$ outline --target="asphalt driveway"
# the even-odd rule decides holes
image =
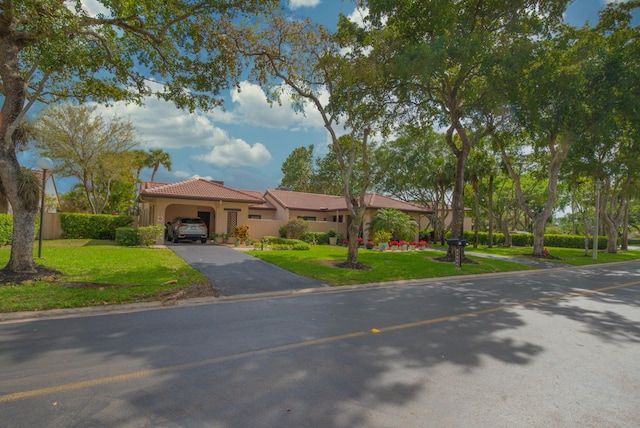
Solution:
[[[299,276],[237,250],[221,245],[193,243],[167,243],[168,247],[193,267],[204,275],[214,287],[222,291],[224,296],[283,291],[321,287],[328,287],[326,283],[313,279]]]

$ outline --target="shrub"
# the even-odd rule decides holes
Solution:
[[[68,239],[76,238],[77,239],[102,239],[115,240],[116,230],[119,227],[126,227],[131,225],[132,219],[130,216],[118,215],[86,214],[70,213],[60,213],[60,220],[63,233],[63,238]]]
[[[293,250],[300,251],[307,251],[311,249],[311,246],[307,243],[303,242],[299,242],[301,243],[294,244],[291,249]]]
[[[302,241],[312,244],[327,245],[329,244],[329,237],[328,233],[322,232],[306,232],[301,238]]]
[[[140,238],[137,229],[132,227],[121,227],[116,229],[116,233],[115,240],[117,244],[124,246],[135,246],[140,244]]]
[[[246,241],[249,237],[249,226],[247,225],[237,225],[239,226],[234,226],[232,235],[241,241]]]
[[[5,245],[10,244],[12,240],[13,220],[12,215],[6,214],[0,214],[0,245]]]
[[[280,236],[284,238],[295,239],[301,239],[304,234],[308,232],[309,226],[308,222],[304,220],[300,219],[290,219],[285,225],[280,228],[279,232]]]
[[[158,240],[162,239],[164,232],[164,226],[148,226],[144,227],[141,227],[138,229],[139,243],[146,246],[154,245]]]
[[[149,246],[155,244],[159,238],[161,238],[164,231],[164,226],[147,226],[138,228],[130,227],[120,227],[116,229],[116,235],[115,240],[119,245],[128,246],[144,245]]]
[[[6,245],[11,244],[12,240],[13,224],[13,216],[9,214],[0,214],[0,245]],[[36,239],[38,236],[40,224],[40,218],[38,215],[36,218],[35,233]]]
[[[276,244],[271,246],[271,249],[277,251],[282,251],[291,250],[293,247],[293,245],[283,244]]]

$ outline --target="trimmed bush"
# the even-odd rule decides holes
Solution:
[[[329,245],[329,234],[325,232],[307,232],[302,236],[301,240],[308,243],[315,243],[319,245]]]
[[[159,238],[161,238],[164,231],[164,226],[147,226],[145,227],[136,228],[130,227],[121,227],[116,229],[116,241],[119,245],[128,246],[144,245],[149,246],[155,244]]]
[[[283,226],[279,229],[279,233],[282,238],[297,239],[301,239],[308,231],[309,227],[309,223],[302,219],[291,219]]]
[[[117,215],[87,214],[69,213],[60,213],[60,220],[63,233],[63,238],[68,239],[100,239],[115,240],[116,228],[130,226],[132,222],[131,216]]]
[[[303,241],[296,239],[290,239],[278,237],[270,236],[265,236],[264,238],[266,242],[270,245],[272,250],[310,250],[310,245]]]
[[[6,214],[0,214],[0,245],[5,245],[10,244],[12,240],[13,220],[12,215]]]
[[[271,249],[275,251],[284,251],[291,250],[293,247],[293,245],[283,244],[275,244],[271,246]]]
[[[13,216],[9,214],[0,214],[0,245],[7,245],[12,243],[13,221]],[[40,223],[40,219],[39,214],[36,218],[35,231],[34,237],[37,239],[39,232]]]
[[[162,239],[164,233],[165,227],[163,226],[147,226],[138,228],[138,233],[140,244],[147,246],[154,245],[157,241]]]
[[[121,227],[116,229],[116,233],[115,240],[119,245],[126,246],[135,246],[140,244],[140,238],[138,233],[138,229],[131,227]]]

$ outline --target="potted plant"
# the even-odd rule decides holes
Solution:
[[[332,245],[336,245],[337,243],[337,233],[335,229],[330,228],[327,233],[327,235],[329,239],[329,244]]]
[[[380,251],[384,251],[387,249],[389,240],[391,239],[392,235],[391,233],[384,230],[378,230],[375,234],[374,242],[377,244]]]
[[[374,241],[368,240],[366,243],[366,248],[370,250],[373,249],[373,248],[375,245]]]

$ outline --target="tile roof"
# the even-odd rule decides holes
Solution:
[[[267,190],[265,197],[269,196],[284,208],[313,211],[334,211],[347,209],[346,202],[343,196],[328,195],[280,190]],[[395,208],[407,212],[412,212],[429,214],[434,212],[430,209],[414,204],[401,201],[382,195],[375,193],[370,193],[365,196],[365,203],[368,208]]]
[[[141,192],[141,196],[146,197],[174,198],[183,199],[206,200],[219,200],[233,202],[264,203],[264,199],[254,195],[227,187],[218,182],[197,178],[193,178],[181,182],[173,183],[146,182],[142,184]]]
[[[246,193],[252,196],[259,198],[264,202],[262,203],[256,204],[249,207],[250,209],[265,210],[276,210],[276,208],[270,201],[266,200],[263,199],[263,193],[259,191],[253,190],[241,190],[241,192]]]

